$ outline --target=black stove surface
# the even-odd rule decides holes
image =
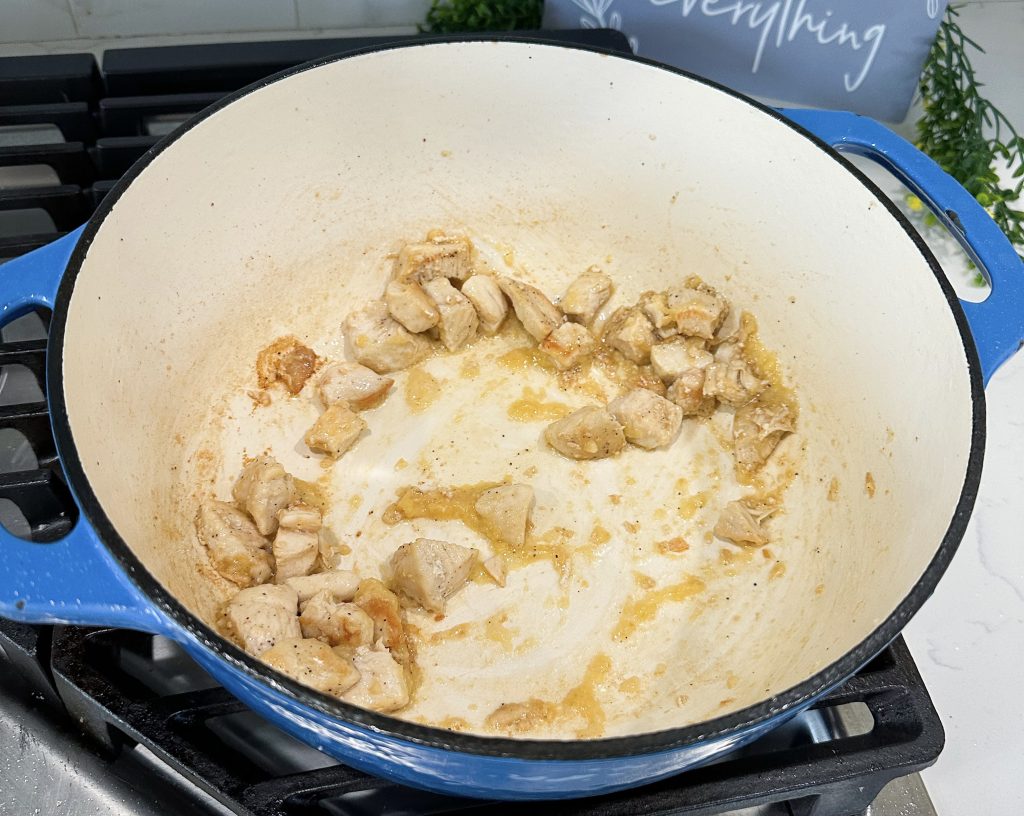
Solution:
[[[507,804],[450,798],[416,791],[351,770],[286,735],[242,706],[167,639],[127,631],[27,626],[0,620],[0,812],[32,812],[42,802],[61,801],[65,814],[109,811],[74,810],[73,799],[96,789],[104,774],[137,798],[135,813],[231,813],[272,816],[339,814],[549,813],[606,816],[618,814],[790,814],[794,816],[849,816],[863,812],[889,781],[933,764],[944,744],[941,724],[906,646],[900,638],[849,682],[790,723],[713,764],[634,791],[574,802]],[[220,96],[281,69],[326,55],[402,37],[109,50],[99,66],[90,54],[0,59],[0,263],[48,243],[84,222],[121,174],[163,135]],[[45,400],[46,313],[41,310],[0,327],[0,520],[14,533],[41,543],[62,537],[78,519],[54,449]],[[612,31],[544,32],[544,36],[628,49],[624,36]],[[47,759],[45,779],[32,773],[33,741]],[[57,767],[71,775],[66,802],[63,795]]]

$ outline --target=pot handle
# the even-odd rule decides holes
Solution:
[[[66,623],[93,626],[117,626],[156,632],[166,628],[156,610],[118,565],[81,513],[76,525],[63,539],[50,543],[29,542],[16,537],[0,525],[0,616],[28,623]],[[0,323],[5,323],[38,306],[52,308],[59,282],[81,234],[79,229],[39,249],[0,265]]]
[[[855,153],[875,161],[898,178],[924,202],[957,240],[991,286],[987,299],[980,303],[960,301],[978,349],[984,381],[986,385],[996,369],[1024,345],[1024,264],[1014,247],[981,205],[954,179],[943,171],[933,160],[888,128],[869,118],[847,112],[795,109],[780,109],[783,115],[838,150]]]

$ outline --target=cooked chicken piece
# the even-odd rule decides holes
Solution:
[[[352,446],[367,427],[367,423],[357,414],[350,409],[346,402],[331,405],[325,410],[304,437],[306,444],[311,450],[323,453],[335,459],[341,456]]]
[[[704,394],[709,397],[716,397],[719,401],[737,407],[747,404],[765,390],[767,384],[756,376],[743,358],[737,355],[724,362],[716,362],[707,367],[705,371]]]
[[[586,406],[551,424],[545,429],[544,436],[549,446],[568,458],[585,460],[603,458],[616,454],[625,446],[625,437],[622,426],[603,406]]]
[[[690,368],[685,371],[669,386],[666,397],[681,408],[684,416],[710,416],[714,411],[717,402],[714,397],[704,396],[705,370],[700,368]]]
[[[306,532],[281,526],[278,530],[273,543],[273,551],[275,563],[275,583],[282,584],[290,578],[308,575],[313,571],[319,552],[317,532]]]
[[[247,462],[232,490],[233,498],[253,519],[260,533],[264,535],[272,535],[278,527],[277,513],[295,501],[295,487],[293,478],[276,459],[268,455],[262,455]]]
[[[361,309],[349,314],[344,323],[344,331],[356,361],[381,374],[404,369],[422,360],[430,353],[431,343],[426,337],[411,333],[391,317],[384,302],[374,299]]]
[[[494,536],[508,543],[521,546],[525,541],[527,526],[534,504],[534,492],[531,486],[520,484],[507,484],[486,490],[480,495],[475,504],[475,510],[484,521]]]
[[[662,293],[648,292],[641,297],[641,307],[661,338],[667,338],[679,334],[711,340],[724,320],[729,307],[727,302],[710,287],[698,284],[696,288],[687,287],[670,289]]]
[[[740,501],[731,501],[723,509],[713,530],[715,536],[738,544],[759,546],[768,543],[768,537],[762,527],[759,519],[755,517],[749,508]]]
[[[589,326],[605,303],[610,299],[613,289],[613,281],[596,267],[591,267],[571,283],[559,303],[562,312],[571,320]]]
[[[479,274],[471,276],[462,286],[461,292],[470,300],[476,310],[479,320],[481,330],[488,334],[493,334],[500,328],[508,313],[508,303],[497,282],[493,277]]]
[[[508,296],[516,315],[527,332],[538,341],[542,340],[564,321],[564,317],[559,309],[538,289],[532,286],[507,277],[499,277],[497,282],[502,291]]]
[[[331,649],[329,645],[319,640],[296,637],[280,641],[261,655],[262,661],[278,671],[305,685],[325,693],[340,697],[360,680],[360,673],[351,662]]]
[[[678,434],[682,423],[683,413],[682,409],[671,401],[648,390],[640,388],[633,390],[611,402],[607,409],[623,427],[626,439],[633,444],[649,449],[659,448],[670,444]]]
[[[727,343],[738,342],[742,343],[746,339],[747,333],[742,320],[742,313],[736,309],[729,309],[728,313],[720,326],[717,330],[714,337],[709,343],[714,347]]]
[[[285,583],[297,592],[299,604],[303,604],[322,591],[328,591],[335,601],[349,601],[353,599],[359,585],[359,579],[354,572],[343,570],[334,570],[306,576],[288,578]]]
[[[246,651],[257,657],[281,640],[300,637],[301,633],[297,610],[298,600],[296,591],[288,586],[265,585],[240,590],[225,607],[225,618]]]
[[[476,550],[443,541],[419,538],[412,542],[400,546],[389,561],[394,589],[429,611],[443,613],[447,599],[465,584],[478,555]]]
[[[410,697],[409,686],[405,671],[388,650],[378,643],[373,648],[363,647],[357,649],[353,658],[354,664],[360,675],[359,681],[342,696],[345,701],[365,708],[381,712],[390,712],[398,710],[408,704]]]
[[[485,571],[499,586],[503,587],[506,585],[507,569],[507,565],[505,559],[499,555],[495,555],[483,561],[482,566]]]
[[[289,335],[277,339],[273,343],[258,354],[256,365],[258,383],[261,388],[268,388],[277,381],[281,381],[289,392],[294,395],[299,393],[316,368],[318,361],[317,355],[293,336]]]
[[[558,370],[567,370],[594,352],[597,347],[597,341],[585,327],[577,323],[565,322],[558,326],[541,342],[540,347],[550,358]]]
[[[468,238],[461,236],[439,237],[430,241],[406,244],[399,252],[394,269],[393,278],[400,281],[410,281],[421,284],[439,277],[461,280],[465,280],[474,273],[474,248]]]
[[[655,344],[652,348],[650,354],[651,363],[654,370],[665,383],[672,383],[686,371],[693,368],[704,370],[713,362],[715,357],[704,348],[704,341],[698,338],[683,338],[677,337],[665,342]]]
[[[649,362],[651,350],[656,338],[652,324],[638,307],[632,306],[619,308],[612,314],[604,328],[604,341],[610,346],[618,350],[631,361],[641,365]]]
[[[390,280],[385,289],[384,300],[391,316],[409,331],[415,333],[423,332],[437,325],[440,319],[440,314],[435,304],[427,295],[421,285],[412,281]]]
[[[374,621],[374,642],[380,641],[388,648],[395,659],[403,665],[409,665],[411,657],[398,597],[377,579],[364,579],[360,583],[352,601],[364,610]]]
[[[455,351],[475,336],[479,322],[476,310],[470,300],[458,290],[454,288],[447,278],[436,278],[423,284],[423,289],[436,306],[440,314],[440,321],[438,325],[440,340],[448,351]]]
[[[277,516],[280,527],[288,528],[305,532],[318,532],[322,526],[322,514],[318,509],[305,504],[300,501],[278,512]]]
[[[374,623],[372,618],[360,607],[353,603],[335,601],[330,590],[323,589],[303,604],[299,619],[303,636],[307,638],[315,638],[336,646],[342,645],[354,648],[372,643],[374,632]]]
[[[366,410],[377,406],[385,399],[393,382],[392,378],[379,375],[372,370],[358,363],[343,362],[330,365],[320,377],[317,386],[319,397],[324,405],[328,406],[346,401],[353,410]]]
[[[795,411],[786,403],[770,404],[762,404],[758,402],[751,402],[736,410],[733,421],[734,456],[740,473],[749,473],[763,466],[782,439],[795,430]]]
[[[214,500],[207,500],[201,504],[196,515],[195,524],[199,539],[207,549],[213,566],[221,576],[243,588],[267,582],[273,573],[273,562],[268,551],[269,543],[259,532],[256,526],[248,516],[231,504]]]

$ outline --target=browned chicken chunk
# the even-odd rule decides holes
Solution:
[[[521,484],[508,484],[489,489],[483,492],[475,503],[475,509],[495,537],[508,543],[521,546],[525,541],[527,527],[534,504],[534,491],[530,486]]]
[[[355,360],[378,373],[383,374],[406,368],[424,359],[431,351],[431,343],[426,337],[412,333],[391,317],[384,302],[375,299],[362,308],[349,314],[344,323],[344,331]]]
[[[255,656],[259,656],[281,640],[300,637],[301,633],[297,611],[297,595],[294,589],[286,586],[267,585],[241,589],[225,607],[225,619],[245,650]]]
[[[458,290],[445,278],[436,278],[423,284],[423,289],[436,306],[440,314],[440,321],[438,325],[439,337],[442,343],[448,351],[456,351],[476,335],[479,322],[476,309],[467,297]]]
[[[627,440],[633,444],[649,449],[663,447],[674,441],[681,427],[683,412],[681,408],[669,400],[646,389],[638,388],[612,401],[607,409],[622,426]]]
[[[440,319],[438,308],[420,285],[412,281],[390,280],[386,287],[384,297],[390,315],[410,332],[417,333],[425,331],[437,325]]]
[[[377,579],[364,579],[360,583],[353,599],[354,603],[362,608],[374,620],[374,642],[380,641],[402,665],[409,665],[411,659],[410,648],[406,636],[399,598]]]
[[[351,601],[355,595],[360,582],[356,574],[346,570],[334,570],[311,575],[290,578],[286,580],[286,584],[297,592],[299,604],[304,603],[320,592],[326,590],[335,601]]]
[[[704,396],[717,398],[721,402],[736,407],[746,405],[766,389],[767,383],[757,377],[748,364],[740,355],[734,355],[726,361],[713,363],[705,369]]]
[[[346,401],[353,410],[366,410],[377,406],[385,399],[393,382],[392,378],[379,375],[370,369],[357,363],[341,362],[329,366],[320,377],[317,386],[318,395],[325,407]]]
[[[544,436],[549,446],[568,458],[585,460],[604,458],[615,454],[622,450],[626,442],[622,426],[603,406],[586,406],[551,424],[545,429]]]
[[[649,362],[651,350],[656,338],[652,324],[638,307],[626,306],[618,309],[612,314],[604,328],[604,342],[619,351],[630,360],[638,364],[643,365]]]
[[[208,499],[201,504],[197,513],[195,524],[199,539],[207,549],[213,566],[221,576],[243,588],[267,582],[273,573],[273,564],[269,551],[269,542],[262,536],[250,517],[229,503]]]
[[[749,474],[762,467],[783,438],[795,430],[795,412],[787,403],[767,404],[752,402],[737,409],[733,421],[734,455],[739,473]]]
[[[318,532],[322,526],[322,513],[317,509],[301,502],[297,502],[284,509],[279,511],[277,515],[280,526],[306,532]]]
[[[337,403],[328,407],[317,420],[304,437],[306,443],[310,450],[323,453],[332,458],[337,459],[353,446],[367,426],[367,423],[357,414],[350,409],[347,403]]]
[[[714,360],[713,355],[705,349],[703,340],[696,338],[685,338],[677,337],[665,342],[655,344],[650,351],[651,364],[656,374],[667,384],[672,383],[690,369],[705,370]]]
[[[280,526],[273,542],[273,552],[275,563],[275,582],[281,584],[292,578],[307,575],[313,571],[319,552],[318,534]]]
[[[760,521],[742,501],[732,501],[725,506],[713,530],[714,535],[722,539],[743,545],[759,546],[768,543],[768,537],[761,525]]]
[[[508,303],[495,278],[485,275],[477,274],[466,280],[461,289],[463,295],[467,297],[473,305],[477,313],[481,330],[487,334],[492,334],[498,331],[508,314]]]
[[[725,318],[729,308],[727,301],[706,285],[698,285],[694,287],[674,288],[661,293],[647,292],[641,298],[642,309],[653,325],[660,338],[667,338],[680,334],[684,336],[712,339]]]
[[[558,326],[541,342],[540,347],[548,356],[558,370],[567,370],[592,354],[597,349],[597,342],[588,329],[577,323],[565,322]]]
[[[253,519],[261,534],[272,535],[278,527],[277,513],[295,501],[295,488],[293,478],[276,459],[269,455],[262,455],[247,462],[232,490],[233,498]]]
[[[374,628],[373,619],[360,607],[353,603],[337,601],[329,589],[323,589],[303,604],[299,618],[303,636],[307,638],[316,638],[334,646],[346,646],[354,648],[359,646],[368,645],[373,642]]]
[[[441,277],[463,281],[472,275],[474,270],[474,247],[467,237],[460,236],[440,236],[432,240],[405,245],[400,251],[396,260],[393,277],[400,281],[411,281],[422,284],[430,280]]]
[[[613,291],[612,280],[596,267],[591,267],[571,283],[561,299],[559,306],[564,314],[571,320],[588,326],[592,324],[599,311],[609,299]]]
[[[344,701],[369,709],[381,712],[393,712],[406,706],[410,699],[410,690],[406,674],[401,664],[396,661],[391,653],[379,643],[373,647],[361,647],[356,650],[353,659],[354,664],[360,675],[359,681],[343,695]]]
[[[258,354],[256,365],[258,383],[261,388],[268,388],[279,380],[292,395],[299,394],[306,382],[316,369],[318,361],[317,355],[293,336],[289,335],[277,339],[273,343]]]
[[[517,317],[527,332],[538,341],[542,340],[564,321],[564,317],[559,309],[538,289],[532,286],[507,277],[500,277],[497,282],[502,291],[508,296]]]
[[[709,416],[714,410],[716,406],[716,401],[714,397],[705,396],[704,392],[705,374],[705,369],[697,368],[692,368],[683,372],[668,388],[666,397],[681,408],[684,416]]]
[[[446,601],[466,583],[478,554],[476,550],[443,541],[419,538],[398,548],[389,561],[393,585],[395,590],[429,611],[444,612]]]
[[[333,651],[329,645],[319,640],[296,637],[279,641],[276,645],[264,652],[261,659],[271,667],[301,683],[324,693],[340,697],[359,681],[360,674],[351,661]]]

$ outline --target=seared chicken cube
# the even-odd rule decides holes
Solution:
[[[225,607],[225,619],[247,653],[258,656],[281,640],[301,637],[297,606],[298,602],[295,590],[287,586],[267,585],[241,589]]]
[[[380,644],[373,647],[362,647],[356,650],[353,659],[354,664],[359,673],[359,681],[342,696],[345,701],[361,707],[381,712],[390,712],[398,710],[408,704],[410,697],[408,680],[402,665],[395,660],[391,653]]]
[[[712,533],[719,538],[743,545],[759,546],[768,543],[768,537],[761,525],[760,521],[745,504],[739,501],[732,501],[727,504],[721,513]]]
[[[415,333],[423,332],[437,325],[440,319],[440,314],[437,307],[419,284],[412,281],[391,280],[385,288],[384,299],[391,316],[409,331]]]
[[[305,685],[324,693],[340,697],[359,681],[360,674],[351,661],[338,654],[327,644],[319,640],[296,637],[280,641],[261,655],[262,661],[278,671]]]
[[[316,368],[318,360],[317,355],[293,336],[289,335],[277,339],[273,343],[258,354],[256,365],[258,383],[261,388],[268,388],[278,381],[282,382],[288,391],[294,395],[299,393]]]
[[[283,584],[290,578],[307,575],[312,572],[319,553],[318,533],[291,529],[281,526],[278,531],[273,543],[273,552],[276,566],[274,583]]]
[[[324,589],[317,593],[303,605],[299,619],[303,636],[307,638],[316,638],[334,646],[348,646],[353,648],[373,643],[374,627],[373,619],[360,607],[353,603],[336,601],[329,589]]]
[[[736,407],[746,405],[766,389],[767,384],[756,376],[742,356],[735,355],[726,361],[716,362],[707,367],[705,371],[704,394],[709,397],[715,397],[721,402]]]
[[[385,399],[393,382],[392,378],[379,375],[372,370],[358,363],[342,362],[328,367],[320,377],[317,386],[318,395],[325,407],[346,401],[353,410],[366,410],[377,406]]]
[[[352,601],[365,611],[374,620],[374,642],[382,642],[397,661],[404,665],[409,665],[411,658],[398,596],[376,579],[365,579],[360,582]]]
[[[490,276],[477,274],[471,277],[463,283],[461,291],[470,301],[476,310],[479,319],[480,329],[487,334],[494,334],[501,326],[508,314],[508,303],[496,280]]]
[[[795,412],[791,406],[785,403],[769,404],[751,402],[736,410],[733,420],[734,455],[739,473],[749,474],[763,466],[782,439],[795,430]]]
[[[483,561],[482,566],[484,570],[499,586],[504,587],[506,583],[507,569],[507,565],[505,559],[499,555],[495,555]]]
[[[459,236],[440,236],[432,240],[405,245],[399,252],[394,269],[393,278],[400,281],[410,281],[421,284],[440,277],[464,281],[474,273],[474,247],[467,237]]]
[[[541,342],[540,347],[551,359],[558,370],[566,370],[572,367],[593,353],[597,347],[597,341],[585,327],[577,323],[565,322],[558,326]]]
[[[352,446],[367,427],[367,423],[357,414],[350,409],[347,403],[337,403],[327,408],[305,435],[305,442],[311,450],[323,453],[335,459],[341,456]]]
[[[391,317],[384,302],[375,299],[362,308],[349,314],[344,323],[344,332],[356,361],[381,374],[404,369],[424,359],[431,352],[431,345],[428,339],[420,335],[412,333]]]
[[[264,535],[272,535],[278,527],[277,513],[295,501],[295,487],[293,478],[276,459],[268,455],[262,455],[246,463],[239,478],[232,489],[233,498],[253,519],[260,533]]]
[[[443,541],[419,538],[398,548],[389,561],[392,577],[392,584],[396,591],[430,611],[443,613],[448,599],[465,584],[478,555],[476,550]]]
[[[704,390],[705,376],[705,370],[700,368],[690,368],[683,372],[668,388],[666,397],[681,408],[684,416],[710,416],[715,409],[716,401],[714,397],[705,396]]]
[[[538,289],[532,286],[507,277],[499,277],[498,285],[511,301],[513,310],[527,332],[538,341],[542,340],[564,321],[564,317],[559,309]]]
[[[609,299],[613,291],[612,280],[596,267],[591,267],[569,285],[559,304],[562,311],[570,320],[589,326],[594,320],[600,310]]]
[[[322,513],[317,509],[301,502],[297,502],[284,509],[279,511],[277,515],[280,527],[288,528],[305,532],[318,532],[322,526]]]
[[[698,288],[674,288],[662,293],[648,292],[641,297],[641,307],[660,337],[667,338],[679,334],[690,337],[698,337],[708,340],[712,339],[724,320],[728,309],[728,303],[710,287],[699,285]]]
[[[652,324],[638,307],[629,306],[619,308],[612,314],[604,328],[604,342],[619,351],[630,360],[641,365],[649,362],[651,350],[656,338]]]
[[[452,286],[447,278],[436,278],[423,284],[423,289],[436,306],[440,314],[440,321],[438,325],[440,340],[448,351],[455,351],[475,336],[479,322],[476,310],[468,298]]]
[[[530,486],[521,484],[507,484],[486,490],[480,495],[475,504],[475,510],[485,523],[492,535],[501,541],[520,546],[525,542],[527,527],[534,504],[534,491]]]
[[[221,576],[243,588],[267,582],[273,573],[273,563],[268,549],[269,543],[260,533],[250,517],[229,503],[209,499],[200,505],[195,521],[198,538],[206,547],[213,566]]]
[[[684,414],[681,408],[669,400],[646,389],[638,388],[612,401],[608,406],[608,410],[623,427],[626,439],[633,444],[649,449],[659,448],[670,444],[678,435]]]
[[[586,406],[551,424],[545,429],[544,436],[549,446],[568,458],[583,460],[604,458],[615,454],[622,450],[626,441],[622,426],[608,410],[600,406]]]
[[[327,591],[335,601],[351,601],[355,595],[360,582],[355,573],[347,570],[334,570],[306,576],[295,577],[286,579],[286,584],[297,592],[299,604],[303,604],[322,591]]]
[[[698,338],[683,338],[677,337],[665,342],[655,344],[650,351],[651,364],[656,374],[667,384],[672,383],[689,369],[706,369],[714,360],[713,355],[705,349],[704,342]]]

